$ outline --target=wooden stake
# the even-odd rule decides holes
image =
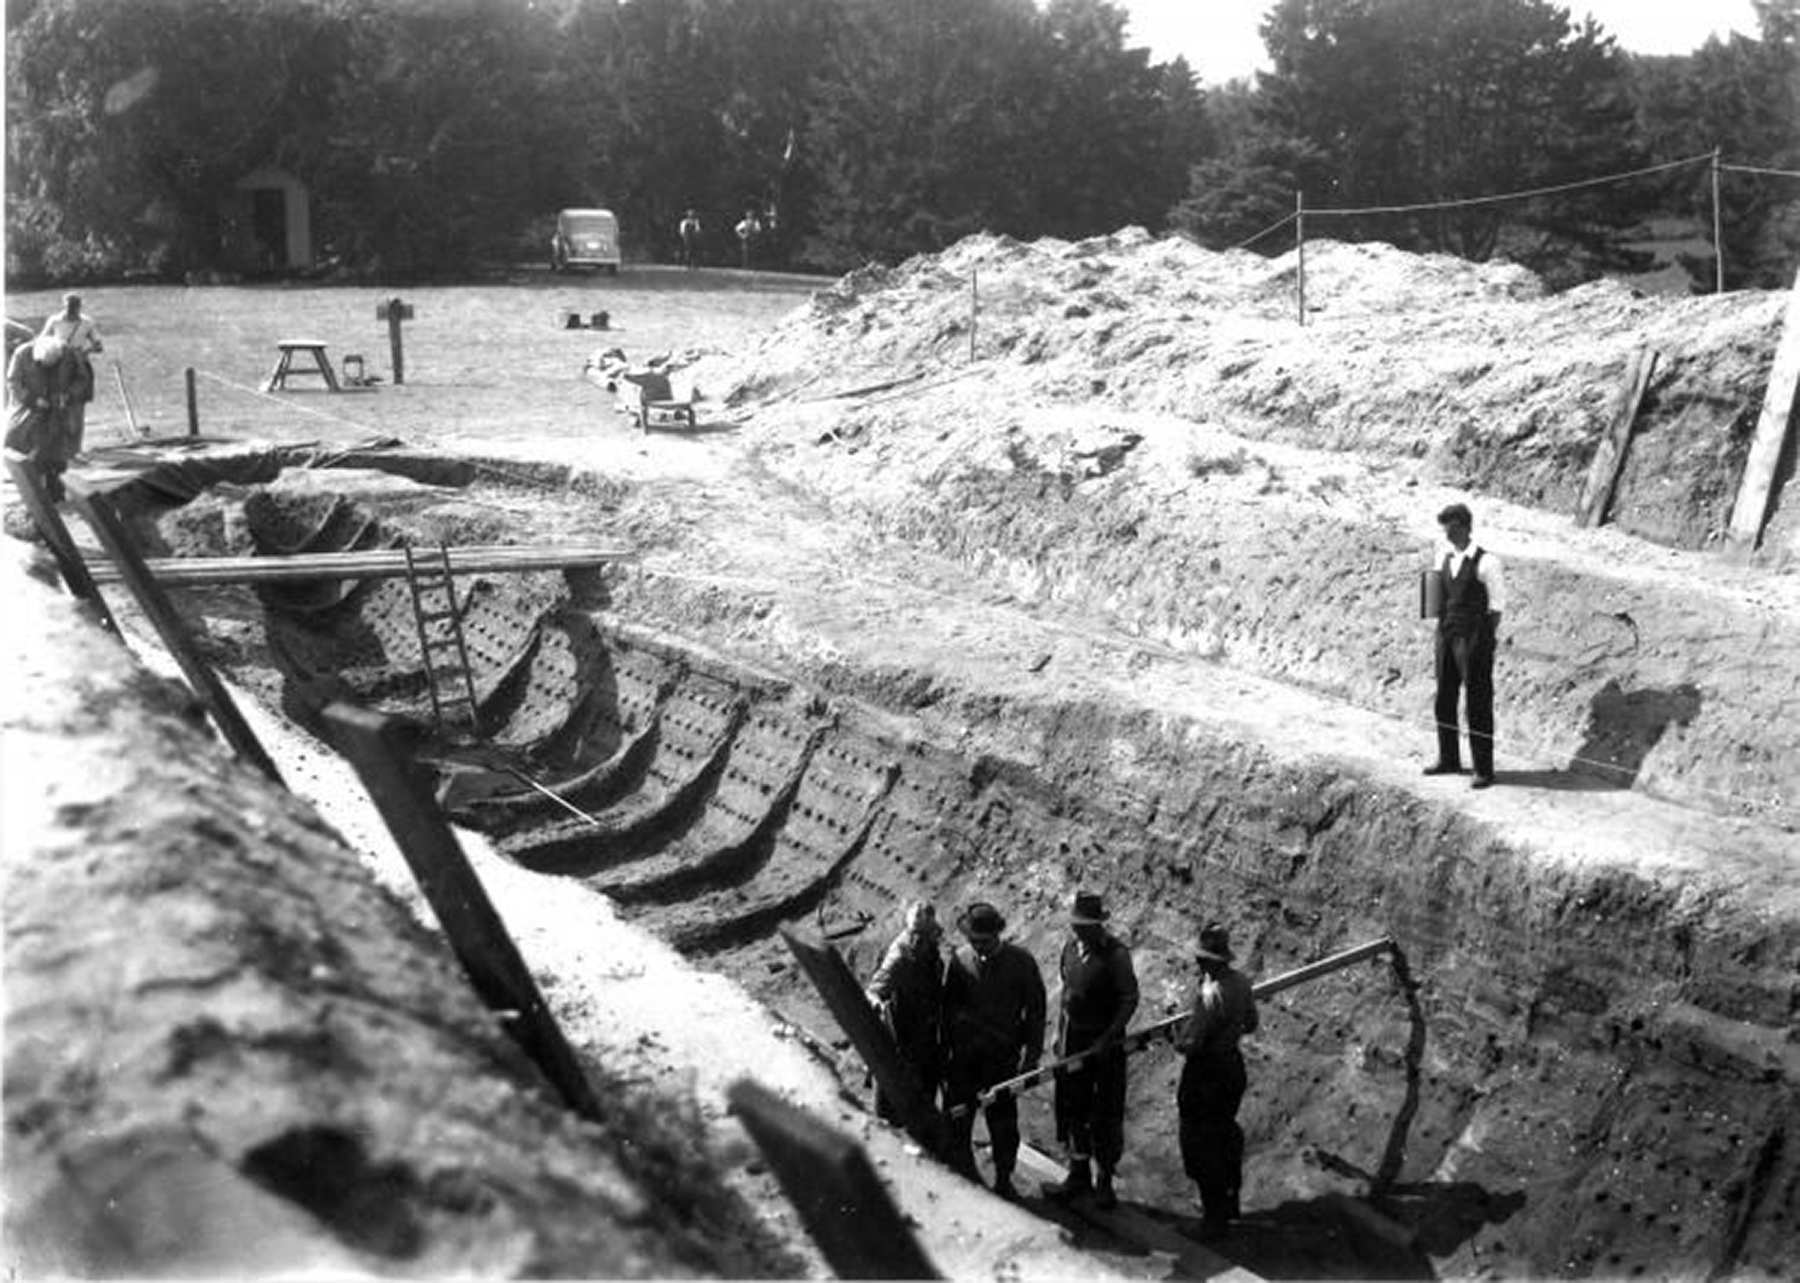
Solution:
[[[182,616],[146,566],[106,495],[71,476],[66,482],[72,500],[97,537],[197,696],[202,700],[222,736],[239,756],[278,784],[282,782],[278,770],[243,717],[231,697],[201,653]]]
[[[356,769],[477,992],[573,1111],[595,1121],[605,1117],[601,1104],[485,890],[409,756],[393,718],[339,702],[323,713],[336,745]]]
[[[1658,352],[1645,348],[1635,351],[1629,363],[1624,397],[1614,419],[1596,449],[1577,504],[1575,516],[1578,526],[1589,527],[1599,525],[1605,520],[1625,459],[1640,404],[1658,360]]]
[[[903,1060],[863,989],[835,948],[829,945],[815,946],[802,940],[786,926],[780,928],[781,936],[874,1077],[881,1092],[892,1101],[903,1126],[925,1149],[942,1158],[947,1152],[949,1136],[943,1115],[936,1109],[931,1093]]]
[[[728,1089],[728,1103],[766,1156],[785,1192],[837,1277],[845,1279],[934,1279],[942,1277],[924,1252],[859,1145],[750,1079],[739,1079]]]
[[[27,510],[51,551],[68,590],[75,598],[91,603],[104,627],[115,634],[119,633],[118,627],[66,525],[42,488],[42,479],[32,459],[8,448],[5,452],[5,466]]]
[[[1728,529],[1728,539],[1732,547],[1746,552],[1754,549],[1760,541],[1773,490],[1776,473],[1784,452],[1800,388],[1800,273],[1797,273],[1785,313],[1767,388]]]

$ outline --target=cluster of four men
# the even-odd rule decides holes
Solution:
[[[977,901],[956,920],[964,942],[941,957],[942,928],[928,903],[908,906],[902,931],[887,949],[868,987],[904,1059],[950,1115],[949,1163],[964,1175],[977,1180],[972,1141],[976,1113],[985,1114],[997,1195],[1017,1198],[1013,1176],[1020,1144],[1017,1098],[1009,1091],[994,1093],[982,1109],[981,1093],[1037,1068],[1043,1056],[1049,1003],[1039,964],[1024,947],[1003,939],[1006,921],[994,905]],[[1130,950],[1105,927],[1108,917],[1101,895],[1081,890],[1074,898],[1059,964],[1060,989],[1054,1042],[1055,1126],[1069,1161],[1066,1179],[1044,1186],[1043,1194],[1057,1201],[1089,1196],[1101,1209],[1117,1206],[1114,1175],[1124,1149],[1127,1065],[1123,1041],[1140,999]],[[1244,1139],[1235,1117],[1247,1083],[1238,1039],[1256,1029],[1258,1017],[1249,981],[1233,968],[1228,932],[1216,923],[1202,929],[1196,956],[1202,975],[1175,1044],[1185,1057],[1177,1098],[1184,1169],[1200,1188],[1204,1237],[1218,1237],[1237,1215]],[[897,1122],[892,1103],[878,1095],[878,1113]]]

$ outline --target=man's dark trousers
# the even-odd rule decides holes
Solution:
[[[1473,634],[1450,634],[1440,625],[1436,635],[1435,661],[1436,683],[1435,717],[1438,728],[1438,764],[1455,766],[1460,763],[1458,707],[1460,691],[1466,692],[1466,709],[1473,769],[1477,777],[1493,776],[1493,674],[1495,635],[1492,623],[1484,620]]]

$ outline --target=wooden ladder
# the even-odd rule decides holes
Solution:
[[[435,724],[440,731],[462,729],[475,738],[480,739],[478,708],[447,548],[440,542],[435,561],[415,557],[412,547],[405,545],[406,577],[411,593]]]

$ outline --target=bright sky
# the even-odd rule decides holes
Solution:
[[[1275,0],[1114,0],[1130,17],[1126,43],[1149,47],[1157,62],[1184,55],[1203,82],[1215,84],[1247,75],[1266,65],[1258,27]],[[1715,32],[1723,37],[1735,30],[1747,35],[1756,35],[1757,27],[1751,0],[1558,0],[1577,20],[1589,13],[1628,51],[1647,54],[1687,53],[1700,46]]]

